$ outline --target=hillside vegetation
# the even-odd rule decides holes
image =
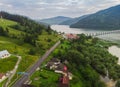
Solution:
[[[61,23],[59,24],[62,25],[70,25],[74,24],[83,19],[87,17],[88,16],[90,15],[85,15],[78,17],[74,18],[64,21]]]
[[[53,58],[58,58],[63,62],[63,64],[67,59],[68,63],[65,63],[68,67],[69,71],[75,76],[73,76],[73,80],[70,81],[70,87],[106,87],[105,83],[101,81],[100,76],[100,75],[104,77],[107,73],[107,71],[109,72],[109,76],[111,79],[118,80],[120,77],[120,73],[119,75],[120,69],[120,65],[117,64],[118,60],[118,58],[114,56],[111,55],[106,49],[114,43],[111,43],[106,41],[100,40],[97,38],[87,37],[83,34],[81,34],[79,39],[77,40],[61,40],[61,44],[53,53],[50,57]],[[51,78],[48,77],[47,80],[46,79],[41,77],[40,74],[41,73],[45,72],[44,68],[43,71],[37,71],[33,76],[33,78],[41,78],[41,79],[34,81],[32,84],[37,87],[41,87],[43,83],[44,85],[45,87],[57,87],[56,85],[58,85],[58,79],[56,79],[52,80],[51,84],[46,84],[44,84],[45,83],[41,81],[44,80],[46,81],[46,82],[50,80],[51,82]],[[59,76],[54,74],[56,76],[52,76],[59,78]],[[53,72],[54,73],[53,71],[49,71],[49,72]],[[53,86],[52,84],[56,84]],[[47,76],[49,76],[48,74]]]
[[[58,36],[56,32],[51,30],[49,26],[47,27],[44,26],[37,23],[30,19],[23,16],[15,15],[10,14],[5,12],[3,12],[1,13],[3,18],[1,19],[0,20],[0,51],[4,50],[8,50],[11,54],[19,55],[23,58],[22,59],[17,71],[18,72],[24,72],[34,63],[52,46],[59,40],[60,36]],[[9,66],[7,65],[11,64],[11,67],[6,68],[6,67],[4,69],[0,68],[0,73],[4,72],[5,73],[9,70],[11,70],[16,62],[14,58],[13,61],[9,59],[4,59],[6,60],[0,60],[0,64],[3,61],[7,61],[2,66]],[[17,77],[17,73],[16,74],[12,80],[12,81],[16,79]]]
[[[120,27],[120,5],[115,6],[104,10],[102,10],[85,18],[81,20],[76,23],[71,25],[70,27],[78,28],[82,28],[95,29],[101,29],[110,30],[119,29]]]
[[[62,16],[59,16],[55,17],[46,19],[38,20],[41,22],[51,25],[55,24],[59,24],[67,20],[70,20],[72,18]]]

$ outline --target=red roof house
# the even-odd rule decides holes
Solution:
[[[78,39],[79,37],[75,34],[65,34],[65,38],[68,39]]]

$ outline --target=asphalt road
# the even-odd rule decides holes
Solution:
[[[30,68],[31,69],[27,71],[28,75],[24,75],[18,80],[16,82],[12,87],[22,87],[22,86],[28,79],[36,70],[42,63],[51,53],[60,43],[60,41],[58,41],[55,45],[48,50],[37,62]]]

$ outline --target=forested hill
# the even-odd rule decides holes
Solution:
[[[67,20],[59,24],[62,25],[70,25],[74,24],[88,16],[90,15],[84,15],[79,17],[78,17],[70,19],[71,20]]]
[[[15,55],[17,55],[21,56],[21,62],[17,65],[19,66],[16,73],[18,72],[25,71],[32,65],[49,49],[58,41],[60,36],[54,31],[51,30],[50,27],[45,27],[38,23],[28,18],[23,16],[10,14],[6,12],[0,12],[1,17],[0,18],[0,51],[6,50],[11,54],[15,54],[10,57],[11,58],[0,59],[0,63],[1,65],[0,69],[0,73],[8,73],[8,71],[10,71],[14,69],[14,65],[15,66],[17,61],[20,61],[16,57]],[[6,80],[1,83],[0,82],[0,87],[3,87],[1,86],[5,84],[3,83],[9,82]],[[17,74],[16,76],[15,74],[10,83],[16,79],[17,78]],[[13,57],[15,56],[15,58]],[[8,66],[9,65],[11,66]]]
[[[63,22],[63,21],[70,20],[72,18],[62,16],[58,16],[56,17],[45,19],[39,20],[39,22],[41,22],[46,23],[51,25],[55,24],[59,24]]]
[[[0,36],[4,36],[12,38],[21,40],[21,44],[22,42],[24,43],[28,43],[32,45],[36,46],[37,40],[39,36],[40,35],[41,35],[43,31],[50,33],[51,31],[50,27],[48,27],[50,26],[46,27],[38,23],[33,20],[23,16],[18,15],[10,14],[6,12],[1,11],[0,13],[1,17],[0,22],[0,34],[1,32]]]
[[[91,29],[89,28],[94,29],[120,29],[120,5],[118,5],[113,7],[112,7],[98,12],[87,17],[83,19],[72,25],[71,26],[71,27],[82,28],[87,28]]]
[[[24,16],[20,16],[20,15],[9,14],[10,13],[4,12],[2,11],[0,12],[0,14],[2,16],[2,18],[10,20],[17,22],[19,25],[13,26],[16,27],[17,29],[27,32],[27,33],[32,33],[33,34],[33,33],[41,33],[41,30],[45,27],[43,25],[38,24],[38,23]],[[25,26],[25,28],[21,28],[21,26]],[[20,25],[22,25],[20,26]]]

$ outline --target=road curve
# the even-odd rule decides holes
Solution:
[[[55,45],[48,50],[37,62],[27,71],[28,75],[24,75],[17,81],[15,83],[12,87],[22,87],[22,86],[28,79],[35,71],[42,63],[51,53],[53,50],[54,52],[54,50],[60,43],[60,41],[58,41]]]

